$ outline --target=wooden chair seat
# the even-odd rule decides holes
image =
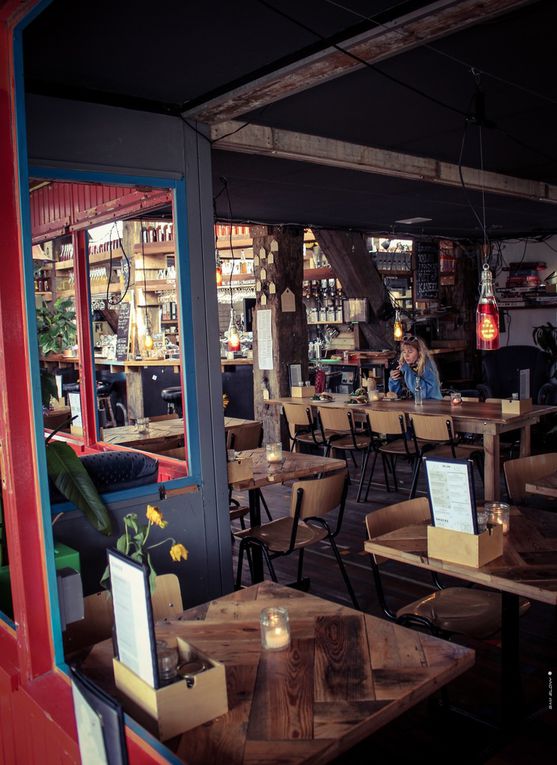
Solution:
[[[501,593],[458,587],[450,587],[445,589],[436,591],[401,608],[396,613],[397,619],[405,615],[415,615],[427,619],[439,630],[448,633],[465,635],[480,640],[490,638],[501,629]],[[528,610],[530,603],[524,599],[520,600],[520,616]]]
[[[508,496],[511,502],[515,504],[521,504],[527,496],[525,488],[527,483],[533,483],[538,479],[551,474],[557,471],[557,453],[553,452],[519,458],[506,461],[503,466]]]
[[[236,537],[250,536],[258,539],[264,543],[271,552],[279,552],[284,554],[289,549],[292,536],[293,524],[293,518],[280,518],[257,528],[249,529],[236,533]],[[319,542],[327,537],[327,531],[320,527],[315,527],[300,520],[297,527],[294,549],[298,549]]]
[[[243,519],[249,512],[249,506],[237,506],[231,505],[229,509],[229,517],[232,522],[232,520]]]
[[[368,436],[362,436],[355,434],[354,439],[350,433],[348,434],[342,435],[332,434],[328,440],[329,446],[333,449],[352,450],[356,451],[365,450],[369,448],[372,439]]]

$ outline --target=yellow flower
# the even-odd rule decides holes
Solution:
[[[187,560],[189,552],[184,546],[184,545],[180,543],[176,543],[171,547],[169,552],[171,557],[174,561],[179,561],[182,559]]]
[[[161,528],[165,528],[168,524],[168,522],[164,520],[163,516],[158,507],[149,504],[147,507],[146,516],[149,522],[160,527]]]

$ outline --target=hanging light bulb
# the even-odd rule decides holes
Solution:
[[[144,346],[145,350],[149,351],[153,349],[154,343],[154,342],[153,338],[151,334],[147,333],[144,338]]]
[[[232,352],[239,351],[241,346],[240,337],[237,326],[235,321],[234,310],[235,309],[231,308],[230,313],[230,321],[228,331],[227,345],[228,351]]]
[[[492,273],[487,263],[484,263],[481,275],[481,290],[476,313],[476,345],[477,349],[487,351],[499,349],[499,313],[493,289]]]
[[[216,259],[216,269],[215,274],[217,287],[222,286],[223,279],[221,262],[218,254],[218,250],[215,251]]]
[[[393,327],[393,331],[394,341],[401,341],[404,334],[404,330],[399,311],[395,311],[395,319]]]

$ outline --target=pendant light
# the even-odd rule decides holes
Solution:
[[[395,341],[401,341],[404,334],[404,330],[402,322],[400,316],[400,312],[397,310],[395,313],[395,318],[393,328],[393,336]]]
[[[230,313],[230,321],[228,330],[227,347],[229,352],[235,352],[240,350],[241,343],[239,334],[235,319],[234,309],[231,306]]]
[[[477,349],[486,351],[497,350],[499,347],[499,313],[493,289],[493,284],[492,273],[486,260],[483,265],[481,276],[481,288],[480,295],[476,312],[476,345]]]
[[[216,262],[216,268],[215,272],[216,284],[217,287],[221,287],[223,282],[222,268],[218,252],[218,249],[215,250]]]

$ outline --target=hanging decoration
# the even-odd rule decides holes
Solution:
[[[236,352],[240,350],[241,344],[240,336],[238,330],[236,323],[234,311],[233,307],[231,307],[230,312],[230,321],[227,334],[227,348],[229,352]]]
[[[216,262],[216,268],[215,272],[216,284],[217,287],[221,287],[223,282],[222,268],[218,252],[218,250],[215,250]]]
[[[481,289],[476,314],[476,345],[477,349],[486,351],[497,350],[499,347],[499,313],[494,293],[492,274],[487,262],[484,262],[481,277]]]

